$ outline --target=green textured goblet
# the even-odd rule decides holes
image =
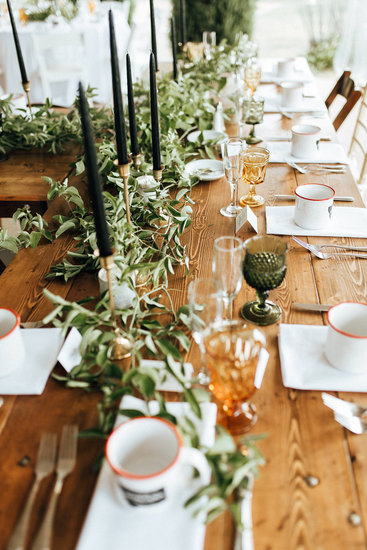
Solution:
[[[246,303],[240,310],[241,316],[245,319],[257,325],[264,326],[275,323],[281,317],[281,308],[277,305],[267,299],[269,295],[269,291],[279,286],[285,277],[286,271],[286,255],[288,248],[287,243],[282,239],[278,237],[270,235],[261,235],[249,239],[244,243],[245,253],[245,257],[243,263],[243,274],[247,284],[256,290],[257,300]]]

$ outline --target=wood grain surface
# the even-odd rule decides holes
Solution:
[[[270,359],[261,389],[254,396],[259,418],[252,433],[267,433],[267,438],[258,443],[267,461],[255,483],[253,506],[254,539],[256,550],[361,550],[366,548],[367,504],[367,448],[364,437],[348,433],[333,420],[332,412],[322,404],[320,392],[287,389],[282,385],[277,340],[279,325],[264,328]],[[30,488],[38,443],[42,432],[49,429],[59,432],[65,422],[77,422],[80,430],[97,425],[97,406],[100,396],[67,389],[50,378],[42,396],[4,396],[5,403],[0,409],[0,549],[4,548]],[[335,303],[342,300],[366,301],[367,283],[367,261],[354,259],[319,260],[300,247],[289,237],[283,237],[288,243],[287,274],[280,287],[271,292],[271,298],[283,308],[282,322],[315,325],[326,324],[326,317],[319,313],[301,312],[291,307],[294,301]],[[20,252],[0,277],[0,305],[12,307],[19,311],[23,320],[39,320],[52,308],[41,292],[45,287],[69,299],[75,300],[98,292],[95,277],[82,275],[67,283],[43,279],[51,264],[59,260],[72,245],[71,236],[64,236],[53,243]],[[210,276],[214,238],[235,233],[234,221],[220,215],[219,208],[229,203],[229,186],[224,179],[197,185],[192,194],[195,203],[192,224],[184,236],[190,259],[190,270],[188,276],[181,267],[170,280],[176,307],[187,301],[187,286],[194,277]],[[56,514],[53,550],[74,550],[97,477],[91,466],[102,449],[102,442],[82,439],[79,444],[77,468],[66,481]],[[266,199],[266,205],[275,205],[274,193],[291,193],[298,184],[310,180],[310,176],[297,174],[288,165],[269,165],[265,182],[257,189]],[[233,526],[229,516],[222,516],[207,528],[205,550],[231,550],[233,542]],[[349,207],[363,206],[351,175],[328,175],[328,181],[339,194],[353,194],[357,200]],[[30,538],[41,520],[51,487],[49,479],[42,486],[32,518]],[[254,291],[244,283],[235,301],[235,317],[241,305],[254,296]],[[258,220],[260,233],[265,231],[264,206],[254,210]],[[341,397],[367,405],[366,394],[345,394]],[[271,123],[288,129],[290,122],[272,114]],[[199,353],[194,343],[187,359],[198,365]],[[255,234],[246,226],[239,232],[243,241]],[[18,153],[18,167],[29,161],[29,154]],[[332,238],[309,238],[310,242],[333,242]],[[349,517],[353,513],[360,517],[360,524],[352,524]],[[61,205],[56,202],[46,214],[50,217]],[[28,455],[30,459],[28,466],[21,466],[19,460]],[[361,239],[337,239],[346,243],[361,242]],[[312,176],[312,181],[325,181],[325,176]],[[40,176],[37,172],[29,176],[31,182]],[[314,486],[309,484],[310,475],[318,483]],[[64,158],[64,172],[68,171],[68,161]],[[45,161],[45,173],[49,174],[49,163]],[[241,192],[247,191],[243,184]]]

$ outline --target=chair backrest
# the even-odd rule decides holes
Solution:
[[[65,95],[69,100],[69,104],[73,101],[77,87],[77,81],[82,80],[86,85],[86,56],[83,33],[75,30],[62,30],[44,34],[32,34],[33,45],[38,67],[40,80],[45,98],[53,96],[52,84],[59,83],[66,83],[67,91]]]
[[[353,134],[349,151],[349,155],[351,162],[351,166],[352,172],[358,184],[362,184],[367,168],[367,87],[366,87],[362,98]]]
[[[344,71],[327,98],[325,102],[327,108],[329,109],[331,105],[337,96],[342,96],[346,101],[334,119],[333,124],[336,131],[339,128],[360,98],[363,92],[359,89],[355,89],[354,81],[350,78],[351,72],[349,71]]]

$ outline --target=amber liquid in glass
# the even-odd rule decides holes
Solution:
[[[206,337],[204,343],[206,354],[207,366],[210,372],[211,380],[209,387],[227,415],[232,416],[242,414],[241,405],[251,397],[255,390],[254,381],[260,351],[262,346],[260,342],[254,339],[252,331],[244,329],[240,331],[235,331],[228,329],[219,331]]]

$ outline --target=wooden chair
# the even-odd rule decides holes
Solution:
[[[367,87],[366,87],[362,98],[354,130],[348,155],[351,161],[351,169],[357,183],[362,185],[367,169]]]
[[[342,96],[346,101],[332,123],[336,131],[339,128],[360,98],[362,94],[361,90],[355,88],[354,81],[350,78],[351,72],[345,70],[336,83],[333,89],[330,93],[325,102],[328,111],[333,102],[338,96]]]

